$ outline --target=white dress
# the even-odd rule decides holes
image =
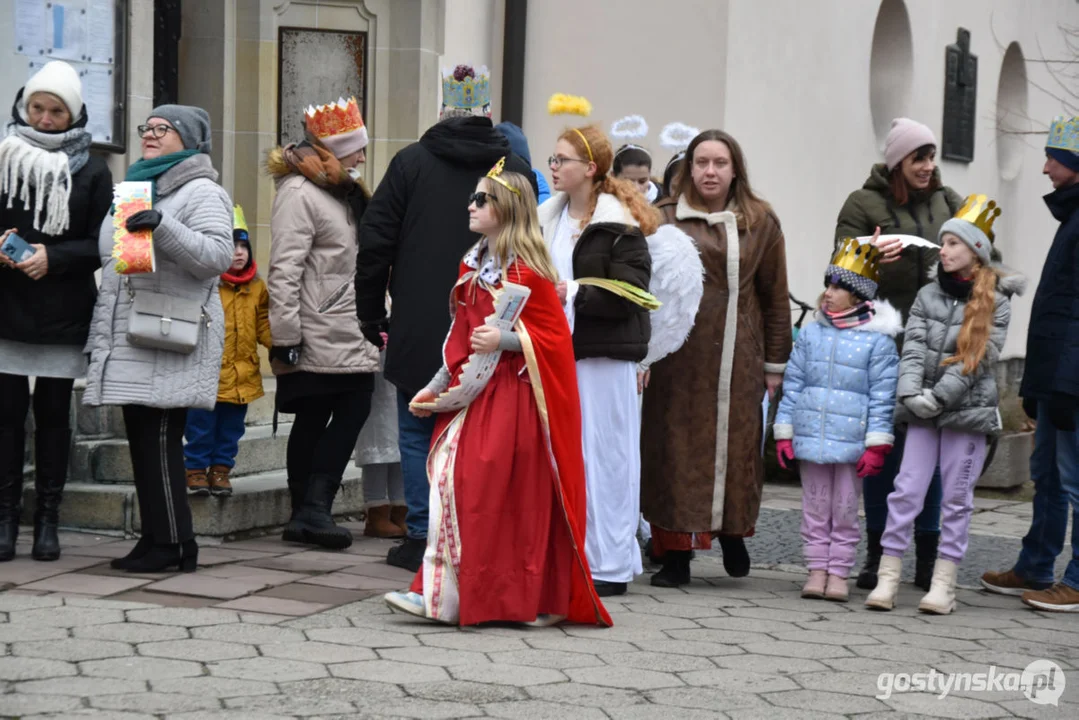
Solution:
[[[636,539],[640,514],[640,415],[636,388],[637,366],[636,362],[603,358],[589,358],[576,361],[582,420],[582,443],[586,475],[586,504],[587,508],[586,553],[594,580],[609,582],[630,582],[643,571],[640,549]],[[574,325],[574,301],[579,286],[573,280],[573,253],[577,237],[576,223],[568,216],[568,202],[558,222],[550,250],[559,277],[567,280],[568,289],[565,310],[572,331]]]

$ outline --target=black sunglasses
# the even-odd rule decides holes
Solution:
[[[469,204],[474,204],[478,209],[482,209],[490,199],[491,203],[495,203],[495,198],[493,195],[483,191],[476,191],[469,198]]]

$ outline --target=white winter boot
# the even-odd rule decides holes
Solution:
[[[923,612],[941,615],[949,614],[954,611],[956,605],[955,594],[958,567],[956,563],[938,557],[935,565],[929,592],[923,597],[919,604],[919,610]]]
[[[867,608],[880,610],[889,610],[893,609],[898,591],[902,566],[902,558],[884,554],[881,558],[878,573],[878,579],[876,587],[864,602]]]

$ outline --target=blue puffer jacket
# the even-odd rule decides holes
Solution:
[[[870,322],[855,329],[837,330],[818,312],[816,320],[801,330],[787,365],[783,385],[783,397],[776,415],[774,434],[777,440],[792,439],[796,459],[819,464],[856,463],[867,447],[894,444],[893,424],[899,359],[894,338],[904,329],[899,311],[885,301],[875,302],[876,314]]]

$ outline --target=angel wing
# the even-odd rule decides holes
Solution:
[[[898,239],[902,242],[904,248],[912,246],[919,247],[924,247],[939,250],[940,246],[933,242],[917,236],[900,234],[881,234],[877,242],[882,241]],[[872,236],[860,236],[856,238],[862,244],[870,243],[873,239]]]
[[[661,307],[651,313],[651,337],[648,354],[642,364],[649,365],[678,350],[684,343],[693,327],[703,293],[704,270],[697,247],[690,237],[673,225],[662,225],[647,240],[652,260],[652,273],[649,291],[662,303]]]

